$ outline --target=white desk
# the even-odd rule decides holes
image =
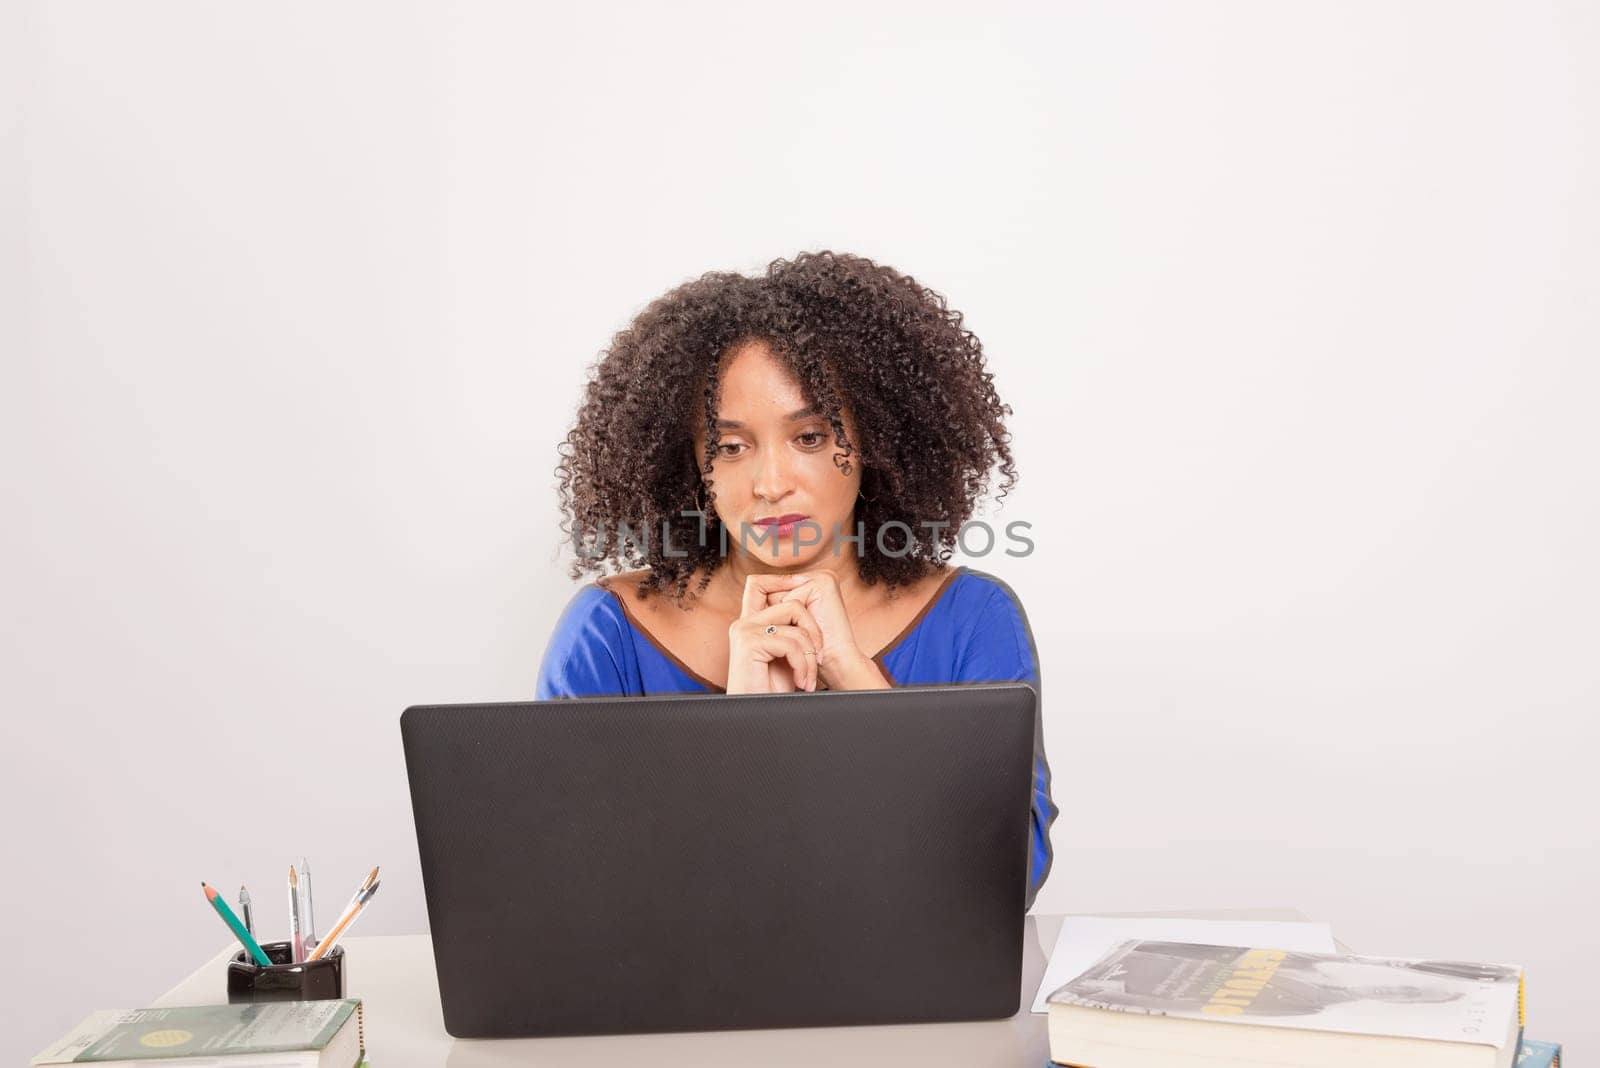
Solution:
[[[781,1068],[849,1068],[890,1064],[930,1068],[1043,1068],[1048,1059],[1045,1017],[1028,1011],[1063,919],[1060,914],[1027,917],[1021,1011],[1013,1018],[986,1022],[501,1040],[455,1039],[445,1033],[430,939],[425,935],[354,937],[345,940],[347,994],[364,999],[368,1056],[375,1068],[492,1068],[515,1065],[581,1068],[701,1068],[777,1066]],[[231,945],[157,1000],[155,1006],[225,1003],[226,961],[237,947]],[[1130,914],[1180,916],[1209,919],[1306,920],[1293,908]]]

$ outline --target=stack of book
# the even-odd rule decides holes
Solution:
[[[1449,961],[1399,959],[1134,939],[1122,943],[1046,999],[1051,1062],[1071,1068],[1199,1068],[1229,1063],[1263,1068],[1558,1068],[1561,1047],[1524,1038],[1525,1008],[1523,971],[1517,966]]]

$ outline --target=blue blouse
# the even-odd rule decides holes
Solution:
[[[1037,650],[1019,598],[1003,580],[965,566],[955,567],[919,615],[873,659],[892,685],[1024,680],[1040,691]],[[536,691],[538,700],[568,697],[726,691],[695,672],[657,641],[636,619],[620,593],[592,581],[578,589],[561,614],[542,660]],[[1047,832],[1059,811],[1050,798],[1051,775],[1043,748],[1042,714],[1036,719],[1027,906],[1031,905],[1054,860]]]

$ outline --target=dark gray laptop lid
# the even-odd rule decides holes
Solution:
[[[862,1024],[1007,1017],[1019,1010],[1036,693],[1027,683],[980,683],[802,694],[597,697],[514,704],[415,706],[404,711],[401,725],[446,1029],[459,1038]]]

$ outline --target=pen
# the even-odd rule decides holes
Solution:
[[[317,960],[333,947],[344,932],[362,912],[366,904],[376,893],[379,884],[377,880],[378,867],[374,867],[364,882],[357,890],[338,921],[308,959]]]
[[[242,884],[239,893],[240,910],[245,928],[252,937],[256,937],[256,930],[254,925],[251,901],[247,888]]]
[[[317,940],[315,933],[311,873],[308,860],[303,856],[298,869],[300,888],[304,948],[308,951],[314,950]]]
[[[299,889],[296,868],[292,865],[288,868],[288,897],[290,917],[290,938],[293,963],[302,963],[304,959],[304,947],[299,900]]]
[[[202,887],[212,906],[258,964],[264,967],[270,966],[272,962],[254,938],[228,906],[222,896],[202,880]]]

